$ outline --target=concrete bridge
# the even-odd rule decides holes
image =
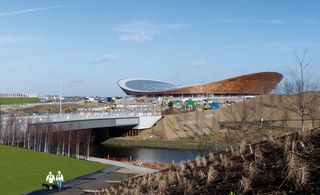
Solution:
[[[1,116],[1,122],[2,128],[0,132],[0,143],[3,143],[17,146],[23,144],[23,147],[40,151],[50,152],[65,155],[79,157],[79,155],[85,155],[89,156],[90,152],[90,145],[100,143],[112,137],[129,136],[134,136],[138,134],[140,130],[152,127],[157,121],[161,119],[161,115],[156,115],[149,113],[123,113],[125,112],[113,113],[104,112],[96,113],[86,113],[78,113],[64,114],[32,115],[26,116],[16,114],[12,114]]]
[[[95,129],[104,128],[119,127],[123,127],[135,129],[139,130],[142,129],[146,129],[152,127],[157,121],[161,119],[161,115],[157,115],[149,113],[88,113],[82,114],[76,113],[78,114],[65,114],[61,115],[57,114],[48,115],[34,116],[29,117],[29,128],[36,128],[37,126],[50,124],[53,131],[68,131],[72,130]]]

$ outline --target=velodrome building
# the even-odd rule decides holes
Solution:
[[[278,84],[283,78],[282,74],[275,72],[261,72],[257,73],[253,73],[226,79],[224,80],[212,82],[205,84],[196,85],[188,86],[184,86],[176,85],[172,83],[154,80],[139,78],[122,79],[117,82],[119,86],[127,95],[150,96],[183,96],[206,95],[232,96],[235,95],[252,95],[254,96],[262,94],[269,94]]]

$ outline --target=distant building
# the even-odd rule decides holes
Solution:
[[[154,80],[140,78],[124,79],[118,81],[119,87],[128,95],[155,96],[184,96],[207,95],[232,96],[243,95],[250,96],[254,96],[262,94],[269,94],[277,85],[283,78],[282,74],[275,72],[261,72],[257,73],[249,74],[223,80],[200,85],[186,86],[181,86],[166,82]]]
[[[37,94],[21,93],[0,93],[0,98],[38,98],[38,95]]]
[[[98,102],[94,99],[96,98],[90,97],[85,97],[85,102],[88,103],[95,103]]]

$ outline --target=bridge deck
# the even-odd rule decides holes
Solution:
[[[38,126],[42,124],[51,124],[52,129],[55,131],[61,131],[78,130],[87,129],[104,128],[111,127],[132,126],[137,126],[139,123],[139,117],[119,117],[113,118],[109,117],[107,118],[96,118],[82,119],[66,120],[66,119],[58,121],[59,120],[53,121],[52,121],[35,122],[31,124],[31,128]]]

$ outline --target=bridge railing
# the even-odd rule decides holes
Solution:
[[[83,120],[95,119],[112,118],[133,117],[150,116],[158,116],[162,114],[158,112],[106,112],[77,112],[79,113],[58,114],[38,115],[32,115],[28,117],[31,121],[32,123],[45,122],[55,122],[64,121]]]

